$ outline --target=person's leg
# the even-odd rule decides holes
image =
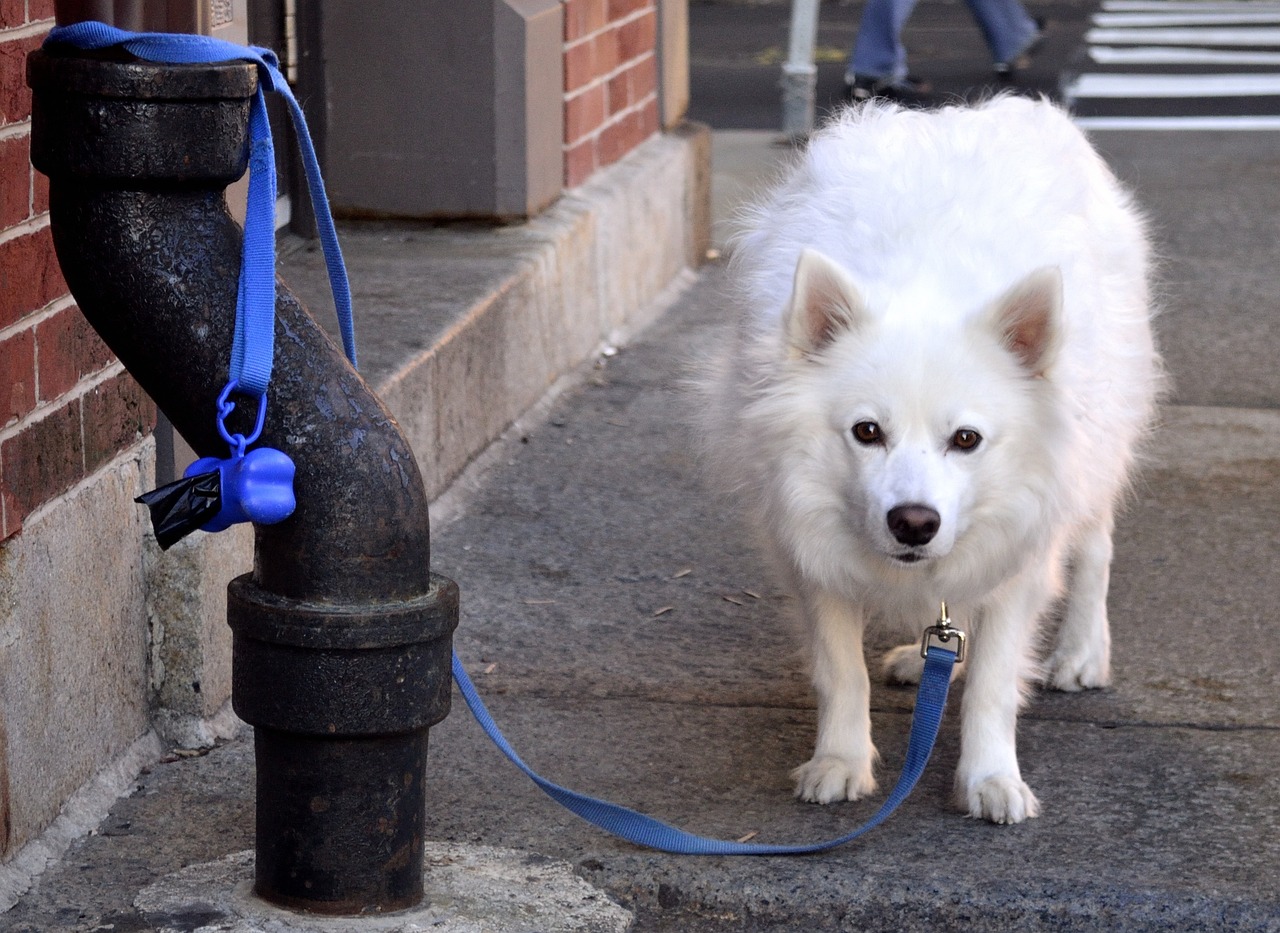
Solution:
[[[965,0],[971,13],[980,27],[998,70],[1001,66],[1012,67],[1018,58],[1032,49],[1040,35],[1040,28],[1036,21],[1029,15],[1019,0]]]
[[[907,55],[899,36],[917,0],[868,0],[862,16],[846,74],[846,81],[852,85],[855,78],[870,79],[892,85],[907,76]]]

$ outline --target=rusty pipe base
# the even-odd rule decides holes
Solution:
[[[400,735],[320,740],[260,727],[255,733],[257,780],[257,810],[254,894],[284,908],[336,915],[357,915],[412,908],[423,898],[424,779],[429,730]]]
[[[419,598],[375,604],[338,605],[291,599],[266,591],[245,574],[228,587],[228,619],[233,631],[233,704],[238,715],[255,727],[257,790],[255,894],[279,906],[326,914],[355,915],[407,909],[422,900],[425,805],[424,780],[429,729],[449,711],[451,638],[458,619],[458,589],[451,580],[432,574],[430,590]]]

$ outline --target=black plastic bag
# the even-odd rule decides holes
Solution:
[[[222,506],[221,473],[217,470],[180,479],[143,494],[134,501],[148,505],[156,538],[161,548],[165,550],[192,532],[201,528],[220,512]]]

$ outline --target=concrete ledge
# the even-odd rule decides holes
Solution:
[[[28,518],[21,533],[0,547],[0,870],[8,867],[26,845],[52,825],[67,801],[107,766],[124,754],[147,729],[146,634],[143,609],[145,584],[139,552],[144,520],[131,500],[149,479],[152,446],[149,441],[131,448],[52,504],[40,508]],[[0,876],[0,893],[15,886]]]

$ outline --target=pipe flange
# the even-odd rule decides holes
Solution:
[[[257,88],[257,73],[253,63],[235,62],[210,65],[170,65],[137,61],[106,61],[78,55],[63,55],[37,50],[29,55],[27,81],[33,90],[31,159],[38,170],[52,177],[78,177],[116,183],[206,181],[221,188],[242,176],[248,166],[248,121],[250,102]]]
[[[296,733],[335,736],[359,736],[400,733],[427,728],[443,719],[450,709],[452,634],[458,622],[458,588],[451,580],[432,573],[430,590],[419,598],[382,604],[332,605],[288,599],[258,588],[249,574],[233,580],[228,588],[228,620],[234,635],[233,674],[233,705],[238,715],[251,725]]]

